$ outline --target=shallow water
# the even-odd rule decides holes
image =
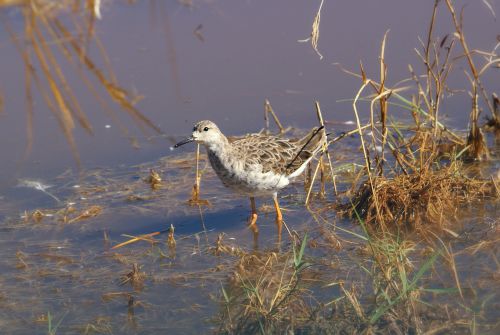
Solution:
[[[194,174],[194,145],[174,152],[169,149],[176,140],[189,133],[192,123],[200,119],[212,119],[229,135],[258,131],[263,127],[263,102],[268,98],[284,125],[304,129],[317,124],[313,101],[318,100],[334,134],[354,128],[344,122],[354,120],[351,104],[361,82],[341,71],[334,63],[356,71],[361,59],[369,76],[378,79],[378,55],[383,34],[390,28],[385,59],[389,67],[389,86],[408,77],[407,63],[418,64],[413,48],[418,46],[418,37],[425,37],[433,1],[405,2],[389,0],[362,3],[345,0],[325,3],[321,18],[319,49],[324,56],[321,61],[309,44],[296,41],[308,37],[318,5],[301,1],[247,2],[221,1],[194,1],[191,7],[176,2],[142,1],[131,5],[118,1],[106,3],[101,21],[96,22],[96,32],[105,46],[121,86],[144,97],[136,107],[165,133],[141,132],[126,114],[119,114],[130,133],[125,135],[68,69],[69,77],[96,132],[91,137],[78,128],[74,131],[83,167],[79,171],[55,119],[36,92],[34,147],[28,158],[23,158],[25,147],[25,104],[22,63],[5,30],[0,30],[0,91],[6,103],[0,118],[0,151],[3,155],[0,173],[1,289],[0,324],[9,334],[46,333],[50,313],[53,325],[62,320],[57,333],[193,333],[218,331],[214,320],[221,311],[222,287],[229,287],[231,274],[237,271],[238,248],[251,253],[254,240],[245,225],[249,207],[248,200],[228,194],[206,163],[202,163],[202,195],[212,206],[187,206]],[[302,236],[307,231],[312,241],[305,252],[322,272],[321,283],[312,288],[318,300],[326,303],[340,295],[338,287],[327,287],[323,284],[345,279],[349,284],[361,280],[370,286],[358,265],[368,261],[363,258],[363,241],[341,230],[330,236],[334,225],[361,234],[361,229],[350,220],[337,218],[334,213],[320,210],[333,198],[313,201],[312,214],[303,207],[305,195],[300,181],[279,194],[288,228]],[[474,301],[488,301],[479,311],[478,323],[490,331],[498,316],[498,304],[490,296],[498,293],[498,202],[486,202],[460,209],[455,230],[461,238],[441,237],[447,243],[452,243],[468,306]],[[499,26],[483,3],[465,7],[465,30],[472,48],[493,49]],[[466,93],[457,93],[447,99],[443,107],[451,128],[467,128],[470,100]],[[158,237],[159,245],[141,241],[113,252],[109,247],[126,239],[122,234],[137,235],[166,229],[174,224],[177,243],[175,253],[167,247],[165,234]],[[259,250],[276,251],[273,211],[268,212],[270,199],[258,199],[261,209]],[[351,163],[354,154],[361,156],[358,138],[352,137],[333,147],[333,161]],[[137,262],[146,276],[143,289],[120,284],[121,279]],[[436,29],[442,37],[451,30],[447,11],[440,10]],[[153,191],[145,181],[151,168],[163,176],[162,188]],[[235,250],[215,257],[213,250],[219,233],[225,233],[224,242]],[[17,31],[22,31],[22,17],[14,8],[4,13]],[[427,278],[425,283],[432,287],[447,282],[453,288],[453,279],[446,273],[439,278]],[[492,248],[474,253],[466,248],[484,239]],[[485,87],[499,87],[497,72],[483,77]],[[465,77],[458,74],[449,81],[453,88],[467,87]],[[102,208],[95,217],[75,219],[94,206]],[[500,168],[497,159],[484,168],[486,177]],[[51,185],[43,193],[25,181]],[[39,222],[29,216],[39,208],[45,215]],[[420,248],[415,253],[416,264],[425,259]],[[411,117],[396,108],[392,112],[407,120]],[[455,297],[431,297],[432,304]],[[290,250],[291,241],[287,235],[282,249]],[[203,41],[193,33],[200,24]],[[99,60],[95,45],[88,52]],[[138,149],[131,148],[131,138],[137,139]],[[335,248],[336,238],[342,239],[340,251]],[[130,294],[136,304],[130,306]]]

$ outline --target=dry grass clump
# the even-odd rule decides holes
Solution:
[[[343,205],[344,211],[353,217],[356,210],[368,223],[400,224],[446,223],[458,209],[460,204],[488,196],[494,196],[494,188],[491,182],[470,178],[464,175],[458,161],[448,166],[437,169],[430,168],[423,171],[416,171],[410,174],[400,174],[393,177],[379,176],[372,177],[373,188],[367,183],[363,183],[349,204]]]
[[[424,74],[417,74],[409,64],[410,77],[408,81],[414,85],[407,87],[388,87],[388,66],[385,60],[387,32],[381,42],[380,55],[380,80],[369,79],[362,65],[359,74],[347,72],[363,80],[353,102],[353,106],[365,164],[364,175],[359,178],[362,182],[353,184],[355,195],[340,208],[352,216],[356,212],[369,223],[377,223],[381,225],[424,222],[443,223],[457,208],[460,203],[497,194],[494,183],[468,175],[460,161],[475,161],[488,160],[490,156],[485,136],[479,124],[480,102],[488,107],[492,115],[490,123],[493,127],[498,116],[495,98],[490,102],[485,88],[482,84],[481,77],[492,65],[500,61],[495,49],[490,52],[469,49],[462,27],[463,13],[458,18],[452,0],[441,1],[435,0],[426,39],[421,41],[421,49],[415,49],[424,70]],[[461,64],[465,65],[466,85],[471,85],[468,93],[472,102],[469,111],[470,127],[467,137],[450,131],[440,120],[440,109],[448,91],[447,79],[452,70]],[[415,124],[406,132],[391,121],[389,109],[395,107],[410,111]],[[435,22],[438,11],[444,9],[450,14],[453,35],[435,37]],[[359,105],[360,101],[369,101],[368,122],[363,125]],[[400,93],[410,89],[414,92],[409,99]],[[362,97],[370,89],[373,93]],[[460,46],[462,50],[456,50],[456,45]]]

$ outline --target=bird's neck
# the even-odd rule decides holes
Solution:
[[[220,141],[213,142],[205,144],[207,151],[211,152],[220,157],[224,152],[226,154],[231,151],[231,145],[227,139],[224,135],[221,135],[221,137]]]

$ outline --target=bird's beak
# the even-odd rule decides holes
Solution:
[[[187,138],[174,145],[174,148],[177,148],[183,145],[194,141],[195,139],[192,137],[188,137],[190,138]]]

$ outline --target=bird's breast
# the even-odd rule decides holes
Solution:
[[[247,164],[233,156],[229,155],[220,155],[216,152],[208,150],[208,157],[212,167],[224,185],[240,193],[248,195],[266,194],[275,192],[289,184],[288,177],[272,172],[274,171],[262,172],[262,166],[258,164]]]

